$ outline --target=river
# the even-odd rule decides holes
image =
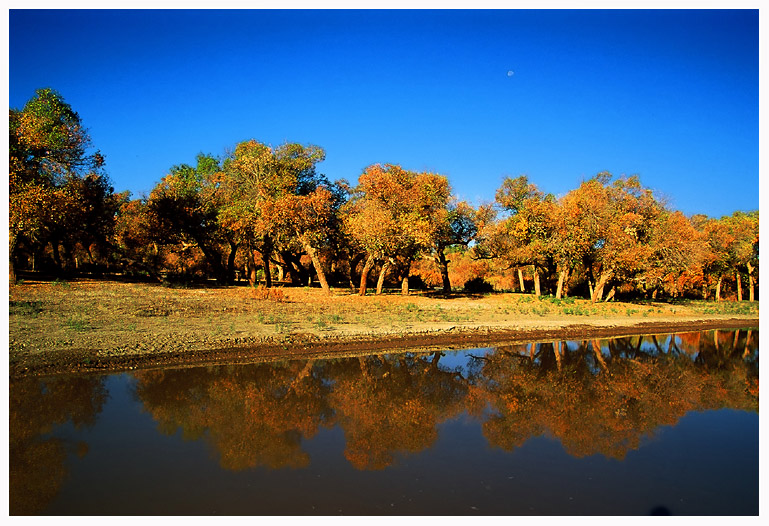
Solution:
[[[758,331],[742,329],[640,336],[584,341],[542,342],[455,351],[394,353],[325,360],[291,360],[273,363],[150,370],[108,375],[78,375],[10,380],[9,422],[10,510],[11,515],[714,515],[758,515],[759,505]]]

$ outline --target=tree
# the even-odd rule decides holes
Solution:
[[[550,248],[554,224],[553,219],[556,205],[554,196],[542,192],[533,184],[529,183],[527,176],[523,175],[516,178],[506,178],[496,193],[496,205],[501,209],[503,216],[499,222],[490,222],[483,237],[485,244],[481,249],[490,257],[497,258],[505,263],[507,268],[512,268],[529,265],[533,266],[535,293],[538,297],[541,293],[540,271],[548,266],[551,257]]]
[[[590,260],[595,277],[595,286],[590,293],[592,302],[601,300],[605,286],[613,279],[621,282],[631,280],[646,269],[652,250],[650,243],[652,228],[657,217],[663,212],[663,208],[649,189],[643,188],[637,176],[619,178],[610,184],[612,176],[605,171],[583,183],[574,191],[577,195],[573,198],[580,202],[580,212],[575,223],[581,232],[588,236],[590,249],[585,257]]]
[[[442,281],[443,293],[450,293],[452,289],[448,268],[448,261],[445,253],[447,248],[459,246],[467,247],[477,234],[478,228],[476,212],[467,202],[454,200],[447,206],[448,212],[445,216],[445,222],[439,226],[436,237],[435,246],[435,259],[439,266]]]
[[[321,211],[325,194],[321,192],[306,202],[294,198],[309,196],[321,186],[329,186],[327,179],[316,172],[316,165],[325,158],[325,152],[317,146],[304,146],[294,143],[287,143],[274,148],[251,139],[237,145],[233,154],[224,163],[225,174],[224,185],[228,200],[222,211],[224,224],[236,232],[252,253],[256,251],[260,252],[267,287],[273,284],[270,270],[271,258],[281,237],[293,238],[297,231],[287,220],[301,218],[300,230],[307,245],[314,251],[311,241],[319,241],[310,231],[327,224],[328,215]],[[315,264],[317,273],[322,276],[323,270],[319,262]],[[306,207],[307,202],[321,206],[317,210],[312,206]]]
[[[346,230],[367,253],[368,258],[361,277],[360,295],[365,295],[367,275],[376,260],[383,261],[377,286],[377,294],[381,293],[384,278],[389,270],[400,261],[402,265],[402,294],[408,294],[408,277],[411,263],[420,252],[434,246],[441,227],[447,223],[450,188],[447,177],[427,172],[416,173],[391,164],[382,165],[376,164],[366,168],[362,174],[349,202],[345,208],[344,219]]]
[[[719,219],[705,218],[699,220],[700,227],[707,241],[709,250],[705,259],[705,272],[717,278],[715,295],[718,302],[721,298],[721,288],[724,276],[733,271],[736,281],[738,300],[742,301],[741,272],[746,270],[749,278],[750,294],[751,302],[754,298],[754,288],[753,273],[758,265],[758,211],[748,213],[736,212],[730,216],[724,216]]]
[[[98,178],[105,159],[99,152],[87,153],[92,144],[79,116],[59,93],[49,88],[35,90],[35,94],[20,111],[11,109],[9,113],[9,279],[15,282],[14,260],[19,243],[22,239],[32,244],[45,243],[47,231],[55,224],[67,221],[66,213],[72,210],[71,194],[63,190],[66,181],[91,173]]]
[[[333,234],[338,228],[337,224],[338,212],[341,202],[339,193],[335,193],[325,186],[318,186],[311,193],[304,195],[289,194],[281,199],[271,202],[267,208],[269,215],[273,216],[277,230],[292,234],[312,260],[322,288],[327,294],[331,292],[324,270],[318,255],[318,248],[328,244]]]
[[[670,283],[673,288],[673,294],[678,295],[681,291],[678,284],[680,276],[687,274],[694,279],[700,280],[702,275],[702,266],[706,257],[705,251],[706,243],[702,233],[697,230],[689,219],[678,211],[672,212],[664,211],[656,219],[651,230],[649,242],[651,249],[648,266],[644,274],[646,284],[652,288],[654,298],[659,286],[664,283]]]
[[[211,267],[217,280],[221,283],[231,283],[234,279],[234,263],[238,245],[234,232],[222,225],[219,217],[221,210],[225,203],[222,187],[223,176],[219,161],[210,155],[198,154],[196,167],[185,164],[173,166],[170,171],[152,191],[147,202],[149,210],[160,224],[159,228],[169,235],[167,242],[182,241],[195,244],[202,252],[206,260]],[[223,258],[224,246],[228,247],[229,254],[226,265]]]
[[[163,232],[162,227],[148,206],[146,199],[125,200],[121,205],[117,215],[114,236],[114,240],[120,264],[124,270],[146,273],[154,279],[161,281],[160,271],[164,260],[163,247],[166,241],[174,235],[170,232]]]
[[[749,283],[749,301],[755,301],[753,272],[758,265],[758,250],[759,230],[758,225],[759,219],[758,210],[749,213],[735,212],[729,217],[728,222],[733,234],[734,241],[730,248],[731,259],[733,263],[736,281],[737,281],[738,301],[742,301],[741,275],[744,268],[747,272]]]

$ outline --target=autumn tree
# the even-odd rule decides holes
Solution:
[[[540,275],[543,269],[548,268],[552,258],[550,251],[556,204],[554,196],[542,192],[523,175],[516,178],[506,178],[496,193],[496,207],[501,211],[501,219],[481,221],[482,228],[476,253],[481,257],[494,259],[502,263],[506,269],[518,269],[522,291],[524,288],[520,267],[530,265],[533,269],[535,293],[538,297],[541,293]]]
[[[750,213],[736,212],[731,216],[725,216],[719,219],[711,218],[700,220],[701,227],[708,244],[709,251],[705,259],[705,271],[716,279],[715,291],[716,301],[721,301],[721,288],[723,280],[730,273],[734,273],[736,283],[738,300],[742,300],[741,271],[747,271],[750,289],[750,299],[754,300],[754,285],[753,276],[758,264],[758,210]]]
[[[9,276],[12,282],[16,279],[13,264],[21,240],[31,244],[48,243],[52,231],[72,222],[71,214],[76,207],[77,192],[73,192],[74,183],[85,175],[91,178],[85,186],[98,187],[100,182],[105,190],[99,197],[112,193],[104,175],[100,173],[105,160],[99,152],[89,153],[91,142],[79,116],[59,93],[49,88],[38,89],[21,110],[11,109],[9,113]]]
[[[605,286],[612,280],[626,282],[634,278],[646,269],[653,250],[650,242],[655,221],[663,211],[663,207],[650,190],[642,186],[637,176],[616,178],[613,183],[611,174],[603,172],[583,183],[574,192],[581,194],[581,201],[585,204],[575,224],[590,238],[590,249],[587,255],[594,273],[595,285],[591,292],[591,300],[595,302],[602,299]]]
[[[391,164],[382,165],[374,164],[364,170],[345,210],[345,229],[369,255],[361,277],[360,294],[365,295],[368,273],[377,259],[383,262],[377,286],[377,294],[381,293],[385,276],[399,260],[402,264],[402,294],[408,294],[408,279],[411,263],[422,251],[429,250],[435,243],[442,225],[446,224],[449,215],[448,206],[450,194],[450,186],[445,176],[427,172],[413,172]]]
[[[124,271],[137,272],[148,275],[158,281],[162,280],[161,273],[163,269],[168,250],[168,240],[174,237],[173,232],[163,230],[164,226],[150,208],[145,197],[136,199],[127,199],[121,205],[118,211],[115,224],[114,237],[115,256]]]
[[[730,248],[730,252],[737,284],[738,301],[742,301],[743,297],[742,290],[742,272],[747,273],[749,285],[749,300],[754,302],[754,271],[758,266],[758,251],[759,231],[758,224],[759,218],[757,210],[750,213],[736,212],[727,220],[733,234],[734,241]]]
[[[296,238],[305,250],[312,252],[313,264],[321,282],[325,282],[324,272],[316,251],[325,238],[336,204],[327,179],[316,171],[316,165],[325,158],[325,152],[317,146],[304,146],[294,143],[287,143],[274,148],[251,139],[237,145],[233,154],[224,161],[225,177],[223,185],[227,196],[226,204],[223,208],[223,224],[235,231],[252,255],[255,251],[261,254],[261,262],[267,287],[272,285],[271,271],[272,257],[282,239],[287,243]]]
[[[325,186],[318,186],[308,194],[303,195],[289,194],[282,198],[268,203],[265,208],[266,212],[273,217],[277,230],[292,235],[312,261],[322,288],[327,294],[331,292],[318,252],[319,248],[328,245],[333,234],[338,229],[337,221],[340,202],[338,195]]]
[[[706,257],[706,242],[702,233],[697,230],[689,219],[678,211],[670,212],[665,210],[655,220],[652,226],[649,242],[651,249],[647,268],[644,274],[647,286],[651,288],[655,297],[659,286],[668,282],[672,287],[674,296],[681,292],[679,285],[679,278],[684,275],[688,275],[690,281],[702,279],[702,266]]]

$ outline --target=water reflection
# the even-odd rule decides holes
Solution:
[[[306,466],[310,459],[301,449],[301,440],[311,438],[320,427],[341,426],[346,440],[345,457],[357,469],[376,470],[390,466],[398,456],[428,449],[437,439],[437,425],[466,411],[482,422],[483,433],[490,444],[508,451],[544,433],[558,438],[570,454],[579,458],[595,454],[621,459],[661,425],[673,425],[688,411],[727,408],[758,411],[758,336],[756,331],[715,331],[576,342],[553,342],[499,347],[479,357],[471,353],[467,371],[441,366],[442,353],[383,355],[320,362],[302,361],[234,367],[137,373],[137,397],[167,435],[181,429],[187,439],[205,438],[215,448],[225,469],[244,469],[259,465],[273,468]]]
[[[520,446],[530,438],[546,433],[557,438],[572,456],[581,457],[597,454],[622,459],[660,426],[673,425],[689,411],[728,408],[758,411],[758,378],[757,335],[749,331],[741,338],[740,331],[707,333],[636,337],[602,341],[558,342],[501,347],[479,360],[469,376],[472,387],[471,399],[477,415],[487,407],[482,426],[489,443],[508,451]]]
[[[226,469],[239,470],[261,466],[272,468],[297,468],[309,465],[309,457],[301,448],[301,440],[312,438],[322,425],[331,425],[332,412],[329,403],[330,387],[312,361],[294,361],[275,365],[219,367],[215,368],[140,372],[135,374],[138,380],[136,394],[145,409],[158,423],[159,431],[172,436],[180,428],[186,440],[203,439],[210,443],[219,456],[221,466]]]
[[[344,436],[344,458],[355,470],[374,471],[397,465],[403,459],[429,449],[437,442],[441,425],[462,415],[480,424],[483,437],[491,447],[510,452],[541,435],[557,438],[570,455],[579,458],[598,454],[610,459],[623,459],[662,426],[675,425],[687,412],[727,408],[758,413],[758,330],[716,331],[571,342],[555,341],[473,350],[455,355],[441,352],[382,355],[320,361],[294,360],[271,364],[135,372],[132,396],[164,436],[181,435],[185,441],[203,441],[225,471],[308,468],[312,462],[305,446],[323,429],[339,428]],[[55,430],[67,423],[77,429],[94,425],[108,397],[102,377],[68,377],[56,379],[11,381],[10,388],[10,506],[11,514],[41,514],[62,486],[70,462],[88,453],[88,444],[57,439]]]
[[[86,456],[89,447],[85,442],[69,443],[50,435],[56,426],[70,422],[76,429],[93,425],[107,398],[107,393],[100,378],[80,378],[46,380],[28,379],[10,382],[9,409],[9,512],[13,515],[39,514],[56,495],[64,481],[67,470],[65,463],[68,451],[79,457]]]

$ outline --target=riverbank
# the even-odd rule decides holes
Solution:
[[[81,279],[68,282],[28,281],[9,287],[9,370],[11,377],[89,371],[112,371],[159,367],[273,360],[285,357],[327,357],[411,348],[457,348],[548,339],[586,339],[631,334],[677,332],[717,328],[758,327],[758,302],[696,302],[668,303],[648,302],[591,304],[588,300],[569,298],[562,300],[515,293],[477,295],[424,293],[357,296],[346,289],[337,289],[330,297],[313,288],[252,289],[246,286],[198,288],[173,288],[157,285]]]

